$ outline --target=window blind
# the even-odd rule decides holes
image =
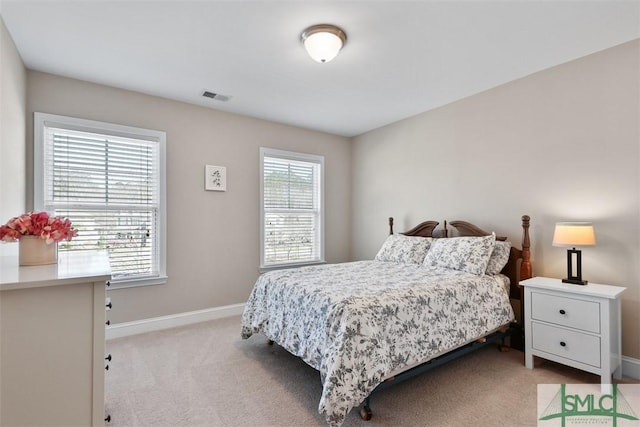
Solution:
[[[113,279],[123,279],[153,277],[159,275],[158,244],[160,202],[159,193],[160,155],[158,142],[121,136],[102,134],[52,126],[44,124],[44,191],[43,198],[44,210],[70,218],[79,235],[69,242],[65,241],[59,245],[59,250],[65,251],[105,249],[109,251]]]
[[[296,160],[288,158],[265,155],[263,159],[263,229],[264,237],[262,266],[321,261],[322,254],[321,245],[321,162]]]

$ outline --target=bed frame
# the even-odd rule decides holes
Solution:
[[[370,401],[373,394],[405,380],[409,379],[492,343],[500,341],[500,351],[509,351],[505,340],[510,337],[510,346],[522,350],[524,341],[522,323],[517,321],[473,342],[467,344],[387,379],[376,387],[365,400],[359,409],[360,417],[364,420],[370,420],[372,416]],[[530,218],[527,214],[521,217],[523,234],[522,235],[521,250],[512,245],[508,262],[501,272],[510,279],[510,298],[519,302],[520,313],[522,317],[524,303],[519,281],[533,277],[530,256],[530,241],[529,230]],[[446,238],[450,236],[446,220],[442,230],[437,234],[433,233],[440,222],[434,221],[425,221],[408,231],[400,233],[409,236],[433,237]],[[466,221],[450,221],[448,224],[456,229],[456,236],[484,236],[492,234]],[[394,219],[389,217],[389,234],[393,234],[393,227]],[[506,241],[507,237],[496,237],[496,240]]]

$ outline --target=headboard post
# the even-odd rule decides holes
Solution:
[[[532,277],[532,270],[530,258],[530,238],[529,233],[530,217],[527,215],[523,215],[522,218],[523,238],[522,239],[522,259],[520,269],[520,280],[524,280]]]
[[[389,217],[388,219],[389,229],[389,234],[392,235],[393,233],[393,229],[394,221],[393,217]]]

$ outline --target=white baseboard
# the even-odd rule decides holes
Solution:
[[[227,317],[241,315],[244,309],[245,303],[237,304],[181,313],[171,315],[115,324],[106,327],[106,340],[113,339],[149,332],[162,330]]]
[[[622,356],[622,371],[623,377],[626,377],[636,379],[640,379],[640,359],[637,359],[625,356]]]

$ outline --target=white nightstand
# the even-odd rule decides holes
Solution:
[[[560,279],[536,277],[519,282],[524,288],[525,362],[526,367],[533,370],[533,355],[600,375],[602,384],[611,384],[611,374],[617,379],[621,379],[621,326],[620,296],[626,288],[599,284],[577,285],[563,283]]]

